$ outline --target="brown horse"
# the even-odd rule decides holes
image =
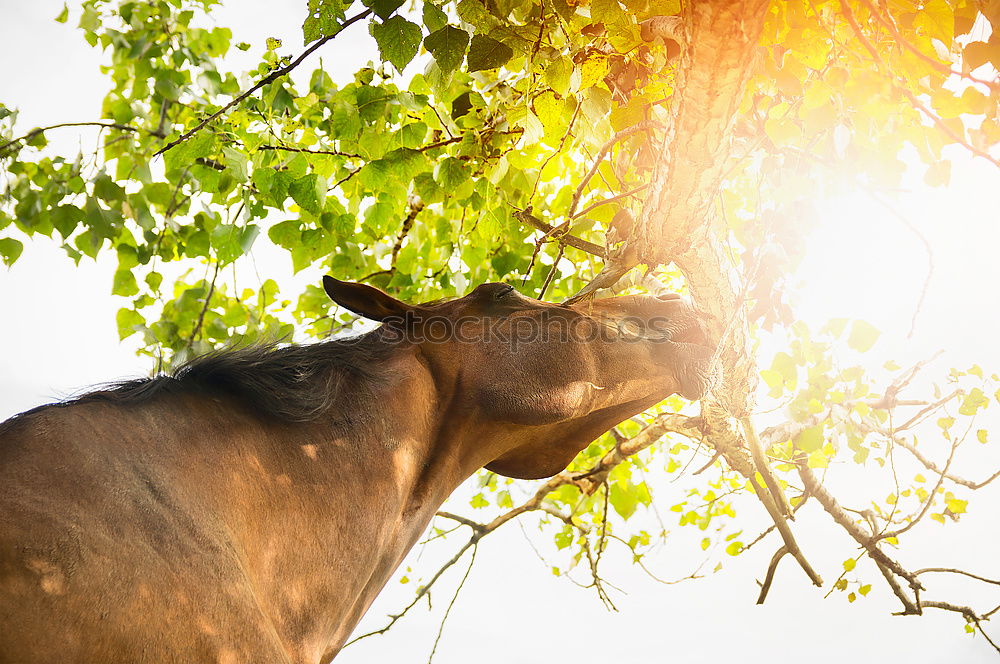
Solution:
[[[326,290],[335,302],[383,325],[369,334],[307,346],[253,347],[207,355],[169,375],[120,383],[64,403],[38,408],[0,425],[0,663],[322,663],[333,659],[365,611],[451,491],[480,467],[516,478],[540,478],[560,472],[597,435],[676,392],[693,399],[701,394],[709,354],[692,309],[678,297],[622,296],[565,306],[529,299],[505,284],[483,284],[461,299],[413,306],[369,286],[324,279]]]

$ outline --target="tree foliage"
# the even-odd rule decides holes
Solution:
[[[811,202],[850,188],[887,200],[907,169],[902,154],[916,154],[929,187],[948,184],[953,147],[999,165],[1000,5],[996,1],[729,0],[683,3],[673,0],[307,0],[302,56],[269,39],[256,69],[238,75],[225,70],[227,52],[252,48],[204,19],[218,0],[85,0],[71,12],[88,43],[108,53],[107,91],[99,118],[67,118],[67,124],[24,131],[12,100],[0,108],[0,160],[6,173],[0,213],[0,258],[13,265],[28,238],[51,237],[75,262],[113,251],[119,261],[111,291],[125,300],[116,318],[121,338],[140,336],[143,353],[171,362],[247,337],[322,339],[354,324],[348,312],[333,310],[318,285],[287,299],[273,280],[238,289],[225,271],[263,241],[286,250],[293,267],[371,283],[413,302],[459,295],[478,282],[511,279],[526,293],[555,300],[601,287],[688,290],[705,313],[720,344],[718,386],[696,411],[677,397],[591,444],[564,474],[528,489],[484,472],[470,506],[482,519],[444,514],[472,530],[464,551],[523,512],[543,515],[564,574],[580,565],[601,597],[609,601],[599,569],[602,552],[615,541],[630,548],[638,564],[669,530],[650,517],[657,478],[684,476],[689,494],[665,509],[712,554],[737,555],[759,540],[742,531],[735,509],[739,496],[756,496],[768,511],[781,547],[765,577],[763,601],[777,563],[788,553],[821,585],[795,538],[788,518],[808,501],[818,504],[856,543],[833,586],[854,602],[880,582],[898,597],[904,614],[938,607],[959,613],[973,631],[989,614],[952,599],[924,598],[920,570],[903,567],[894,556],[912,527],[958,521],[973,493],[997,476],[967,479],[953,469],[959,446],[990,442],[981,414],[998,398],[997,377],[977,366],[944,375],[939,387],[914,390],[917,371],[871,355],[879,332],[863,321],[835,320],[821,330],[799,323],[785,287],[816,217]],[[368,29],[382,59],[338,81],[303,55],[336,49],[338,32]],[[102,135],[94,155],[60,155],[46,149],[46,136],[74,125]],[[872,490],[845,503],[834,489],[834,467],[855,466]],[[754,341],[766,330],[782,330],[788,341],[758,372]],[[786,420],[764,430],[752,415],[756,400],[781,406]],[[297,86],[288,73],[315,67]]]

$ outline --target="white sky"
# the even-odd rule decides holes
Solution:
[[[839,592],[825,601],[788,559],[783,563],[766,606],[755,607],[757,584],[777,543],[770,540],[727,564],[724,571],[705,579],[668,586],[655,584],[616,553],[607,556],[606,578],[629,594],[612,593],[620,613],[607,613],[594,594],[555,577],[534,554],[515,524],[484,539],[469,579],[453,610],[434,661],[444,664],[468,661],[546,663],[565,657],[578,661],[780,662],[793,658],[819,663],[848,661],[993,662],[996,656],[983,640],[967,637],[957,616],[931,614],[920,619],[891,617],[897,606],[872,570],[865,576],[875,586],[870,596],[849,606]],[[996,174],[977,166],[958,169],[958,197],[936,208],[924,198],[908,204],[939,250],[935,280],[923,309],[921,335],[908,346],[903,339],[923,273],[922,249],[890,222],[866,209],[831,210],[831,226],[813,241],[804,274],[804,316],[817,321],[829,316],[863,317],[890,331],[882,341],[897,356],[924,357],[931,348],[948,347],[956,365],[981,356],[997,340],[997,248]],[[113,265],[107,261],[72,264],[53,244],[31,242],[14,268],[0,271],[0,419],[99,381],[147,372],[149,365],[117,340],[113,314],[122,303],[109,295]],[[58,122],[97,119],[104,83],[97,69],[102,57],[71,26],[52,22],[62,2],[0,0],[0,102],[21,108],[21,129]],[[1000,552],[995,511],[973,502],[960,527],[932,528],[910,540],[900,557],[907,567],[955,563],[995,577]],[[422,607],[396,625],[388,635],[369,639],[347,649],[337,662],[426,661],[442,613],[465,569],[464,561],[442,580],[430,617]],[[255,56],[268,35],[283,38],[288,53],[298,53],[305,1],[282,4],[244,0],[218,12],[218,23],[234,29],[234,41],[250,41]],[[829,582],[854,548],[823,514],[808,508],[795,525],[804,551]],[[351,72],[374,48],[363,28],[356,28],[319,52],[328,68]],[[699,561],[696,547],[676,544],[645,560],[662,578],[687,575]],[[408,603],[414,589],[391,582],[362,625],[361,630],[381,627],[385,615]],[[65,150],[92,143],[94,134],[67,129],[48,133]],[[940,599],[982,598],[981,608],[994,606],[1000,598],[961,593],[965,584],[935,586]],[[258,270],[282,284],[288,266],[257,253]],[[747,503],[743,513],[749,535],[765,523],[761,507]],[[661,487],[657,500],[664,509],[681,498],[685,483]],[[444,561],[459,540],[443,548],[423,553]],[[996,491],[975,497],[982,503],[995,502]],[[467,514],[473,511],[460,502],[451,509]],[[535,538],[548,551],[548,534]],[[994,347],[992,370],[1000,369]],[[971,220],[975,233],[962,231]]]

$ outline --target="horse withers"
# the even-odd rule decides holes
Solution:
[[[304,346],[256,346],[208,354],[167,375],[115,384],[68,401],[34,409],[0,425],[0,663],[215,662],[227,664],[326,663],[336,655],[358,621],[449,494],[480,467],[515,478],[542,478],[562,471],[580,450],[609,428],[677,392],[693,400],[703,392],[710,351],[691,307],[678,297],[622,296],[558,306],[532,299],[503,284],[483,284],[461,299],[418,305],[405,304],[372,287],[325,278],[324,285],[333,302],[383,325],[366,335]]]

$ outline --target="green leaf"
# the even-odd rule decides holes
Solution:
[[[163,156],[167,171],[190,166],[198,158],[208,157],[213,153],[214,149],[215,136],[211,132],[203,130],[192,137],[167,151]]]
[[[224,157],[224,162],[231,176],[239,182],[246,182],[248,177],[247,166],[248,160],[246,155],[238,150],[225,145],[222,149]]]
[[[426,0],[423,3],[422,18],[424,24],[430,32],[434,32],[443,28],[447,23],[448,19],[447,14],[433,3]]]
[[[59,23],[66,23],[68,16],[68,6],[64,3],[63,9],[57,16],[54,20]]]
[[[445,26],[427,36],[424,40],[424,45],[434,58],[445,77],[450,76],[461,64],[465,56],[466,50],[469,44],[469,36],[466,31],[449,25]]]
[[[287,249],[292,249],[301,243],[301,225],[299,221],[294,219],[284,221],[276,224],[271,227],[268,232],[269,238],[276,244]]]
[[[23,244],[18,240],[11,238],[0,238],[0,257],[7,266],[11,266],[16,261],[23,251]]]
[[[112,294],[127,297],[133,296],[139,292],[138,286],[135,278],[131,270],[127,269],[118,269],[114,274]]]
[[[370,32],[377,42],[382,59],[391,62],[400,73],[417,53],[421,40],[422,32],[419,26],[399,16],[393,16],[381,23],[373,21],[370,25]]]
[[[478,34],[473,36],[469,47],[468,58],[468,72],[473,72],[499,68],[508,62],[513,56],[513,50],[508,46],[490,37]]]
[[[609,501],[613,508],[622,518],[627,519],[635,513],[639,502],[633,485],[624,485],[618,481],[610,485]]]
[[[289,193],[293,199],[302,209],[317,215],[321,213],[325,201],[327,188],[326,180],[315,173],[304,176],[292,182],[289,188]]]
[[[849,572],[855,569],[856,565],[856,560],[852,558],[844,561],[843,563],[843,567],[846,572]]]
[[[308,44],[317,39],[338,33],[341,28],[339,22],[344,16],[345,5],[339,0],[308,0],[308,14],[302,26],[304,39],[304,43]]]
[[[120,308],[116,315],[116,320],[117,328],[120,340],[127,338],[141,329],[145,324],[144,318],[137,312],[131,309],[125,308]]]
[[[871,349],[880,335],[880,331],[865,321],[857,320],[853,323],[848,340],[848,345],[859,352],[864,353]]]
[[[454,157],[448,157],[441,162],[438,166],[435,173],[435,179],[446,192],[452,192],[469,178],[469,173],[462,161]]]
[[[378,17],[384,20],[388,19],[403,3],[403,0],[362,0],[363,4],[367,7],[373,10]]]

